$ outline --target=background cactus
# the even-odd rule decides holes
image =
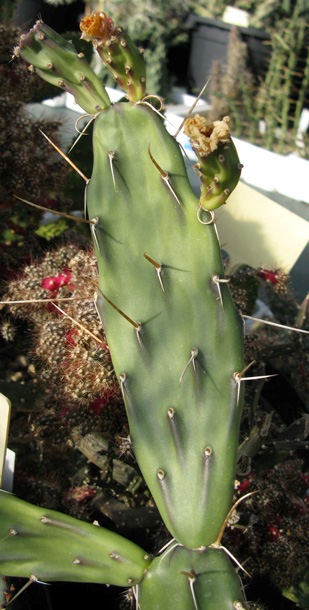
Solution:
[[[213,213],[209,213],[203,195],[199,202],[189,186],[181,153],[176,142],[166,132],[161,118],[147,102],[139,99],[110,106],[100,88],[90,88],[90,98],[80,91],[88,84],[83,77],[72,79],[65,64],[57,64],[55,72],[61,71],[61,86],[76,88],[78,97],[97,112],[100,103],[106,104],[94,120],[94,166],[92,178],[87,185],[87,207],[99,270],[99,295],[97,300],[114,366],[126,406],[134,450],[141,469],[168,529],[176,539],[157,559],[138,560],[138,575],[121,577],[116,539],[106,534],[113,547],[109,555],[112,566],[111,578],[102,571],[99,582],[132,583],[141,608],[165,608],[170,598],[176,602],[181,591],[180,607],[188,609],[234,608],[241,610],[247,607],[240,584],[228,557],[221,545],[223,527],[233,500],[239,427],[242,403],[244,366],[242,323],[229,293],[222,262]],[[30,534],[36,533],[37,517],[42,511],[21,503],[15,498],[2,495],[3,515],[3,559],[0,570],[27,575],[16,566],[16,550],[10,567],[6,562],[15,541],[23,554],[28,546],[13,533],[18,531],[19,511],[28,513]],[[21,53],[33,61],[32,45],[49,62],[47,51],[55,45],[62,47],[62,41],[39,22],[32,32],[21,41]],[[50,520],[83,533],[83,525],[52,515]],[[215,180],[215,189],[232,189],[237,181],[232,171],[232,183]],[[216,151],[219,157],[230,140],[226,131]],[[236,174],[241,170],[233,146],[229,146]],[[97,581],[100,564],[95,558],[90,578]],[[60,532],[62,525],[56,535],[60,545],[65,544],[67,532]],[[44,573],[46,578],[58,580],[59,572]],[[77,567],[67,567],[66,578],[71,578]],[[160,595],[153,596],[153,582],[160,586]],[[70,46],[69,55],[73,66],[78,65]],[[38,555],[43,548],[34,539],[33,545]],[[89,543],[79,539],[80,552]],[[39,59],[40,74],[46,75],[45,68]],[[120,549],[127,549],[126,542],[121,538]],[[140,152],[138,164],[133,153],[136,149]],[[145,551],[136,550],[137,555],[144,558]],[[42,279],[57,281],[58,275]],[[80,573],[78,579],[87,580]]]

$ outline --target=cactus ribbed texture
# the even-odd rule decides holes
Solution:
[[[22,35],[19,47],[15,49],[15,54],[20,55],[30,64],[30,70],[35,70],[42,79],[72,94],[76,102],[90,114],[95,114],[99,111],[108,107],[111,103],[108,95],[101,81],[95,74],[82,53],[77,53],[73,45],[41,21],[38,21],[28,34]]]
[[[120,103],[97,117],[94,128],[94,169],[87,191],[89,218],[97,221],[94,231],[99,270],[99,285],[101,292],[97,304],[104,326],[115,370],[123,390],[134,450],[146,481],[170,532],[181,543],[192,548],[209,545],[215,541],[232,500],[241,400],[237,405],[238,386],[233,374],[243,368],[242,343],[242,327],[236,313],[226,284],[221,282],[223,272],[218,241],[214,225],[199,223],[197,201],[188,181],[182,156],[176,141],[167,134],[161,118],[146,104],[133,105]],[[207,223],[210,214],[205,213]]]
[[[0,508],[1,512],[0,529],[1,546],[0,557],[0,572],[11,576],[28,577],[33,574],[38,580],[47,581],[93,582],[121,586],[126,586],[139,582],[150,561],[151,557],[136,545],[116,533],[92,524],[86,523],[52,510],[31,505],[4,491],[0,491]]]
[[[138,588],[140,610],[164,610],[173,603],[183,610],[244,610],[244,597],[230,560],[219,543],[233,500],[239,427],[242,408],[242,378],[244,367],[242,323],[233,303],[224,272],[213,210],[224,202],[237,183],[241,167],[225,120],[219,125],[207,123],[206,133],[202,119],[188,119],[185,127],[199,158],[202,177],[202,191],[200,200],[195,196],[188,179],[182,154],[177,142],[167,131],[162,116],[143,98],[144,76],[140,56],[104,13],[96,13],[82,22],[83,38],[91,39],[104,60],[108,57],[119,78],[130,75],[129,82],[123,84],[129,99],[110,106],[95,76],[91,80],[88,67],[81,79],[77,58],[68,44],[39,22],[21,42],[20,53],[46,79],[70,88],[81,105],[95,116],[93,138],[94,166],[86,193],[87,211],[99,267],[99,287],[97,307],[103,323],[114,367],[124,398],[135,456],[164,521],[175,542],[154,560],[145,559],[145,552],[123,540],[117,545],[114,535],[89,525],[78,526],[66,517],[51,515],[51,522],[60,526],[47,528],[38,518],[42,510],[3,496],[1,505],[11,514],[4,519],[4,544],[0,557],[0,571],[23,575],[27,572],[52,579],[55,573],[48,574],[49,550],[61,544],[64,536],[72,536],[73,560],[86,546],[79,532],[89,533],[86,543],[91,557],[96,556],[98,563],[83,580],[97,574],[98,582],[117,582],[116,571],[119,567],[119,584],[130,579]],[[46,549],[46,567],[28,559],[28,540],[34,556],[42,558]],[[11,535],[22,527],[23,522],[29,527],[29,539]],[[65,578],[75,580],[77,567],[73,565],[62,572]],[[99,564],[100,548],[108,547],[107,566]],[[22,557],[27,556],[27,563],[22,565],[12,549],[16,541]],[[118,566],[114,553],[125,558]],[[110,572],[110,562],[118,567]],[[126,562],[132,557],[133,566]]]
[[[208,549],[204,551],[192,551],[174,543],[160,556],[155,558],[146,572],[144,579],[137,587],[140,607],[149,610],[160,610],[167,608],[166,604],[168,599],[178,608],[189,610],[203,609],[208,610],[245,610],[239,579],[225,552],[220,549]]]

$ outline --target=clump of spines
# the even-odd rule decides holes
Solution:
[[[20,269],[29,259],[33,250],[37,254],[43,251],[45,243],[35,232],[40,225],[42,215],[14,197],[18,196],[39,204],[44,202],[45,207],[64,211],[70,208],[72,201],[61,192],[69,174],[69,167],[62,162],[56,154],[51,153],[51,149],[46,139],[41,135],[40,130],[55,142],[59,144],[60,121],[36,118],[26,111],[25,103],[43,97],[42,90],[45,86],[39,78],[30,74],[22,60],[11,61],[12,50],[20,32],[9,24],[0,25],[1,48],[0,81],[0,144],[2,152],[0,159],[0,208],[1,212],[0,233],[0,260],[1,278],[8,279],[16,269]]]
[[[254,470],[239,483],[237,493],[239,497],[246,493],[254,491],[258,491],[237,508],[239,518],[236,525],[225,531],[224,542],[240,561],[246,561],[246,568],[253,578],[260,578],[266,576],[274,588],[281,591],[294,585],[298,581],[298,576],[309,557],[306,543],[309,519],[307,496],[308,480],[304,460],[296,457],[277,464],[272,468],[259,473]],[[249,544],[250,555],[246,552]]]
[[[46,254],[41,263],[27,265],[21,276],[9,283],[7,290],[3,297],[3,301],[26,300],[42,300],[47,299],[48,303],[34,302],[8,305],[7,309],[15,316],[30,320],[33,326],[34,343],[33,353],[40,375],[40,379],[44,382],[46,391],[59,403],[65,400],[88,404],[101,397],[102,407],[113,398],[117,402],[120,398],[119,386],[114,373],[104,332],[97,316],[94,302],[97,278],[97,269],[92,251],[77,251],[76,245],[61,247],[57,250]],[[54,301],[61,311],[49,301]],[[57,300],[62,298],[71,300],[65,301]],[[106,392],[107,400],[103,401]],[[80,325],[75,325],[74,320]]]

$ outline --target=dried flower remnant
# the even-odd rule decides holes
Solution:
[[[198,114],[193,117],[186,119],[184,126],[184,133],[190,138],[192,145],[198,152],[201,157],[207,156],[218,148],[219,144],[226,143],[230,136],[230,132],[228,124],[229,121],[229,117],[224,117],[222,121],[218,121],[212,122],[205,117]]]
[[[115,33],[115,27],[113,22],[111,18],[107,16],[104,12],[96,12],[92,14],[83,18],[80,23],[80,28],[82,32],[81,38],[88,41],[99,40],[104,43],[107,43]]]

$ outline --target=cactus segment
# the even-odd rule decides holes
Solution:
[[[94,226],[94,243],[98,260],[100,290],[97,305],[105,329],[114,367],[121,386],[127,411],[134,451],[143,474],[168,529],[182,545],[192,548],[200,548],[214,543],[232,503],[242,396],[241,385],[233,374],[243,370],[243,325],[234,307],[224,275],[216,229],[207,212],[201,211],[206,218],[200,218],[198,201],[188,180],[182,154],[176,141],[167,133],[162,120],[147,104],[118,103],[97,116],[94,123],[94,171],[87,187],[88,218],[97,220]],[[112,171],[109,163],[111,150],[113,154]]]
[[[199,203],[202,208],[208,210],[213,210],[225,203],[227,199],[238,183],[242,169],[235,146],[229,134],[228,117],[224,117],[223,121],[216,121],[213,123],[203,116],[197,115],[186,120],[184,124],[184,133],[189,137],[193,149],[198,158],[198,163],[194,166],[201,180],[201,194]]]
[[[230,560],[222,549],[208,549],[204,551],[192,551],[174,543],[159,556],[155,558],[146,572],[143,580],[137,587],[139,604],[141,609],[154,610],[164,610],[168,607],[174,607],[178,610],[246,610],[248,607],[245,601],[240,581]]]
[[[123,90],[127,92],[129,101],[136,102],[142,99],[145,95],[146,79],[146,68],[144,59],[142,54],[122,27],[116,27],[110,17],[107,17],[104,12],[95,12],[81,20],[80,27],[82,34],[82,38],[92,42],[96,50]]]
[[[32,505],[4,491],[0,491],[0,574],[29,578],[32,574],[41,581],[64,581],[98,583],[126,586],[137,583],[142,579],[144,571],[152,559],[141,548],[114,532],[51,510]]]
[[[42,79],[72,94],[77,102],[87,113],[95,115],[99,111],[109,107],[111,103],[108,95],[102,83],[82,54],[78,54],[73,45],[41,21],[37,21],[28,34],[21,36],[19,47],[15,52],[28,62],[33,70],[35,70]]]

